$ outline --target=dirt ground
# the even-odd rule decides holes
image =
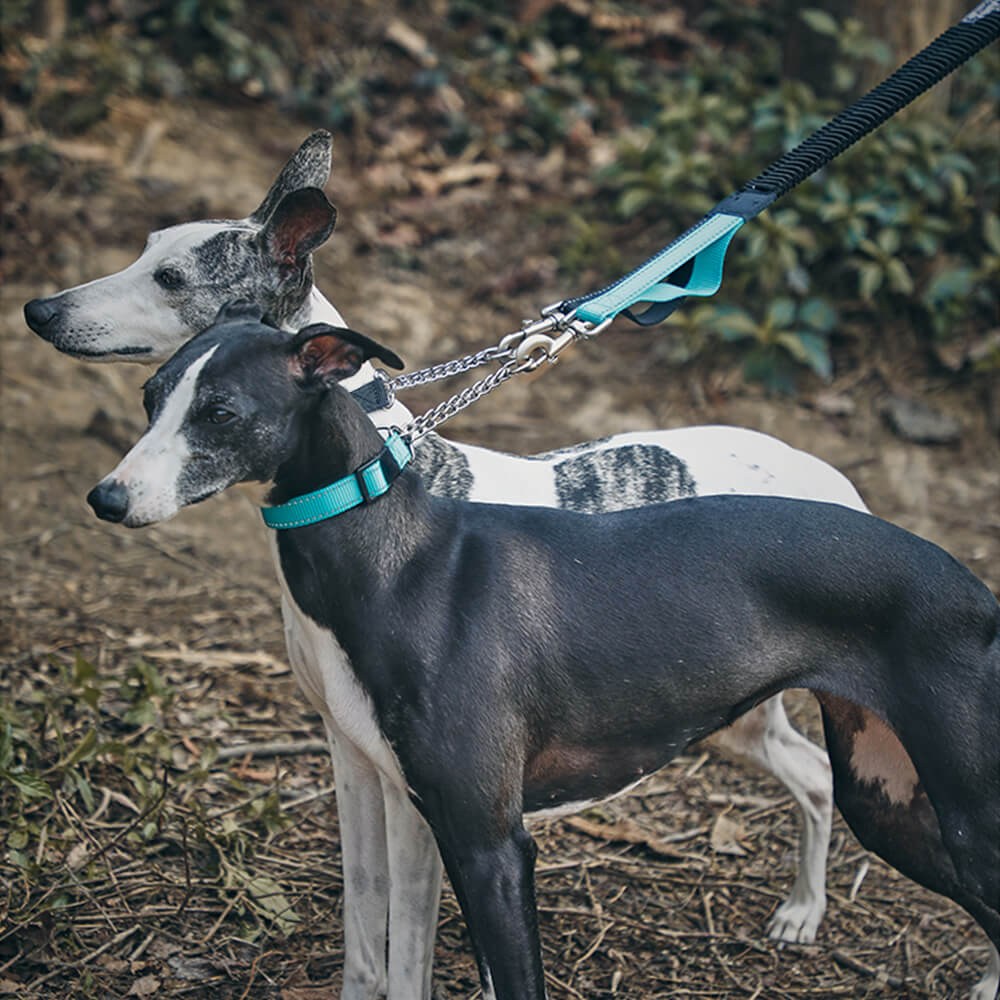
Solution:
[[[285,664],[275,585],[257,513],[236,494],[214,499],[161,526],[131,533],[96,521],[82,499],[141,430],[140,368],[90,366],[59,356],[24,326],[24,301],[122,268],[140,252],[147,230],[194,218],[240,216],[254,208],[279,167],[310,129],[247,109],[224,113],[213,105],[170,107],[124,101],[95,133],[65,149],[62,168],[45,183],[16,167],[9,182],[17,194],[0,298],[3,495],[0,651],[4,700],[21,705],[80,652],[105,677],[124,675],[139,658],[154,664],[176,693],[158,719],[176,764],[210,739],[221,748],[248,741],[319,739],[320,725],[298,694]],[[920,889],[866,854],[837,818],[829,868],[830,905],[816,945],[776,947],[761,929],[791,883],[797,832],[795,809],[777,783],[696,747],[632,795],[588,815],[591,825],[629,820],[650,839],[684,833],[675,857],[559,821],[539,829],[539,907],[553,1000],[587,997],[960,998],[978,978],[986,958],[984,937],[954,905]],[[668,331],[615,326],[596,341],[575,347],[556,368],[504,388],[446,426],[453,437],[525,454],[625,430],[719,422],[757,428],[820,456],[850,475],[874,512],[943,545],[1000,593],[1000,443],[988,427],[985,390],[938,381],[908,355],[897,355],[871,330],[866,366],[788,401],[746,386],[727,357],[680,369],[659,360]],[[295,798],[314,796],[256,858],[293,897],[304,922],[287,938],[276,931],[247,945],[229,913],[178,907],[189,854],[168,849],[139,858],[139,870],[161,887],[118,908],[84,907],[73,947],[59,946],[47,921],[27,921],[0,949],[0,987],[17,996],[191,996],[315,1000],[339,982],[341,962],[337,828],[328,763],[317,751],[231,764],[247,794],[279,784]],[[336,235],[316,256],[316,281],[352,324],[393,346],[413,368],[493,343],[541,306],[570,292],[551,263],[561,234],[524,185],[472,182],[420,200],[390,192],[372,173],[356,172],[337,148],[329,194],[341,213]],[[885,427],[878,410],[890,392],[908,393],[957,418],[964,429],[959,445],[937,449],[904,442]],[[449,894],[443,906],[435,986],[443,999],[477,996],[474,969],[457,908]],[[738,854],[713,850],[709,836],[722,815],[739,824]],[[796,722],[818,739],[817,717],[810,697],[788,696]],[[404,223],[436,236],[404,254],[396,245]],[[441,398],[433,386],[406,400],[416,412]],[[316,861],[307,881],[290,865],[297,851]],[[132,155],[144,134],[156,136],[150,157],[137,163]],[[86,989],[68,959],[90,957]],[[80,820],[81,835],[101,839],[103,827]],[[10,908],[24,887],[13,882],[3,890]],[[69,844],[39,851],[55,865]],[[621,248],[624,259],[638,261],[646,248]],[[518,284],[524,267],[542,277]],[[209,781],[205,796],[227,794]]]

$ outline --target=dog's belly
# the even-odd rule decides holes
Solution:
[[[669,762],[684,747],[675,745],[659,745],[654,747],[590,746],[548,745],[530,759],[525,767],[523,793],[524,814],[539,818],[549,818],[578,811],[587,806],[622,794]]]

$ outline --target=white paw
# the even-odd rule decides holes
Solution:
[[[997,1000],[998,992],[998,981],[996,977],[988,976],[972,987],[970,995],[970,1000]]]
[[[820,923],[826,908],[825,896],[805,901],[795,899],[794,895],[781,904],[767,925],[768,936],[775,940],[794,943],[811,943],[815,941]]]
[[[970,1000],[996,1000],[1000,991],[1000,954],[991,944],[987,970],[982,980],[973,987],[970,994]]]

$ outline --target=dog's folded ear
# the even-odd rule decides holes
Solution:
[[[275,262],[283,275],[289,275],[302,268],[311,253],[328,239],[335,226],[337,211],[319,188],[307,187],[292,191],[279,202],[257,239],[266,257]]]
[[[221,307],[213,321],[213,325],[225,322],[230,322],[242,320],[268,322],[268,325],[275,325],[264,318],[264,307],[255,302],[248,299],[234,299],[226,303]]]
[[[290,342],[291,367],[294,376],[307,382],[316,379],[325,382],[340,381],[356,373],[367,359],[376,358],[392,368],[400,369],[404,367],[402,360],[393,352],[364,335],[354,330],[318,323],[302,328]]]

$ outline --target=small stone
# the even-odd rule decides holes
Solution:
[[[882,407],[882,414],[887,423],[898,436],[915,443],[933,445],[954,444],[960,439],[962,428],[957,420],[920,401],[897,396],[893,396]]]
[[[816,408],[821,414],[831,417],[846,417],[853,416],[856,410],[856,405],[853,399],[847,396],[834,393],[820,393],[815,397],[814,404]]]

